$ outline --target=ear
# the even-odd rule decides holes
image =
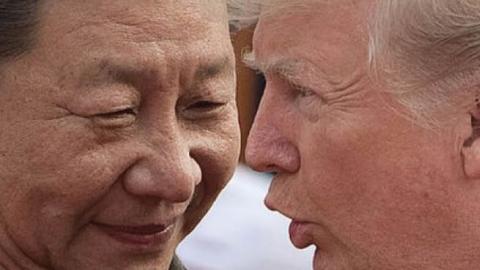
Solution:
[[[470,113],[470,122],[467,128],[469,137],[465,140],[462,147],[463,163],[465,173],[468,178],[473,179],[480,179],[480,108],[478,104],[478,99],[475,107]]]

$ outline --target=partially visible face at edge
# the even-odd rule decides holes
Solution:
[[[474,258],[479,249],[477,224],[471,217],[479,214],[478,198],[465,177],[460,150],[466,138],[465,127],[469,126],[470,117],[467,113],[456,116],[458,120],[445,125],[441,132],[423,129],[404,117],[405,110],[389,95],[381,81],[371,81],[367,67],[367,20],[373,1],[328,1],[329,3],[310,4],[310,9],[290,8],[273,16],[261,17],[254,34],[253,48],[255,59],[253,64],[265,74],[267,82],[263,98],[248,140],[246,152],[247,161],[255,170],[276,172],[266,199],[267,206],[295,220],[290,230],[292,242],[300,248],[313,244],[318,248],[313,263],[315,270],[334,269],[359,270],[430,269],[470,269],[474,263],[467,258]]]
[[[234,58],[229,36],[224,1],[144,1],[134,4],[130,1],[68,1],[46,0],[41,5],[38,38],[32,50],[19,58],[2,66],[0,94],[0,225],[1,265],[8,268],[83,269],[167,269],[177,244],[194,228],[232,174],[238,157],[239,135],[235,99]]]

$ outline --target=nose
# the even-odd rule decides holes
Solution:
[[[260,103],[259,109],[256,116],[248,138],[245,153],[246,163],[255,170],[265,172],[273,172],[277,173],[282,172],[292,173],[297,171],[300,166],[300,157],[297,149],[292,142],[293,138],[292,127],[290,125],[294,120],[292,116],[285,113],[285,107],[282,102],[275,98],[266,86],[265,93]]]
[[[153,149],[153,147],[148,148],[142,159],[130,167],[124,175],[123,184],[125,190],[129,193],[135,196],[153,198],[170,202],[175,203],[188,201],[193,195],[196,185],[201,181],[201,170],[197,162],[190,156],[188,148],[184,144],[178,143],[165,144],[159,149]]]

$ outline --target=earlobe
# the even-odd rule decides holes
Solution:
[[[480,110],[477,104],[475,109],[470,112],[471,118],[469,128],[469,136],[464,142],[462,147],[463,163],[465,173],[468,178],[473,179],[480,179]]]

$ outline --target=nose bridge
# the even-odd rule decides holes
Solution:
[[[292,132],[288,128],[293,119],[287,112],[288,108],[283,104],[279,98],[275,96],[267,87],[264,95],[261,101],[254,123],[250,132],[245,153],[247,162],[255,170],[272,172],[285,171],[292,172],[298,169],[299,163],[299,155],[295,145],[291,143],[291,136],[286,136]]]
[[[126,191],[136,196],[145,197],[155,197],[160,200],[164,200],[172,202],[183,202],[188,200],[192,197],[195,187],[201,181],[201,172],[197,163],[191,158],[189,144],[183,140],[181,134],[171,127],[166,130],[160,131],[159,130],[147,132],[145,143],[142,145],[143,151],[142,158],[128,170],[125,176],[124,186]]]

